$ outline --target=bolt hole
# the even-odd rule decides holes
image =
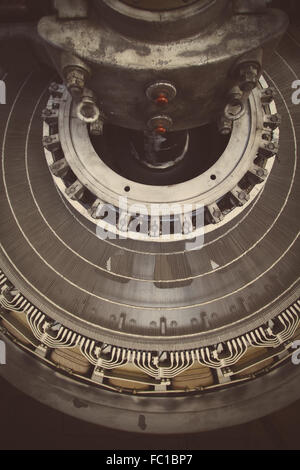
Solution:
[[[131,188],[128,186],[127,185],[124,189],[125,192],[130,192]]]
[[[210,179],[211,177],[211,180],[214,180],[212,181],[216,180],[217,176],[216,178],[216,175],[212,174],[214,175],[211,175]]]

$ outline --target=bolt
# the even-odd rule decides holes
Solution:
[[[51,165],[50,164],[50,169],[53,175],[57,177],[62,177],[66,175],[68,171],[69,168],[67,163],[65,159],[63,157],[63,159],[56,161]]]
[[[238,72],[238,76],[240,81],[240,89],[245,92],[249,92],[253,90],[257,85],[258,84],[260,68],[258,64],[250,63],[245,63],[240,65]]]
[[[90,127],[90,131],[91,135],[102,135],[103,133],[103,124],[104,126],[103,116],[100,116],[96,121],[91,123]]]
[[[159,134],[163,134],[167,132],[166,128],[165,128],[161,126],[160,126],[156,128],[155,131],[155,132]]]
[[[234,105],[236,102],[240,102],[243,98],[243,93],[239,86],[235,86],[230,90],[229,95],[229,102]]]
[[[224,126],[220,131],[221,135],[224,135],[225,136],[230,134],[231,130],[231,128],[229,127]]]
[[[256,172],[257,176],[262,177],[264,177],[266,173],[265,174],[265,170],[261,168],[262,169],[258,169]]]
[[[49,116],[51,116],[52,112],[50,109],[46,108],[42,111],[42,115],[46,117]]]
[[[70,93],[74,98],[78,98],[82,96],[86,81],[87,76],[87,72],[82,68],[78,66],[70,66],[72,67],[68,67],[64,70],[65,78],[65,82],[68,89]]]
[[[267,115],[264,123],[264,127],[274,130],[280,125],[282,119],[280,114],[276,113],[268,116]]]
[[[43,140],[45,144],[49,144],[53,141],[52,140],[51,136],[45,136]]]
[[[240,192],[238,196],[240,200],[246,200],[247,198],[247,194],[243,191],[241,192]]]
[[[50,89],[54,91],[57,91],[58,89],[59,88],[57,83],[56,82],[52,82],[50,86]]]
[[[171,129],[173,125],[173,121],[170,117],[165,115],[160,115],[162,116],[156,116],[150,119],[147,124],[149,129],[154,131],[160,134],[164,134],[165,133]]]
[[[228,135],[231,133],[233,124],[233,121],[225,118],[225,116],[222,116],[219,120],[218,124],[218,128],[221,135]]]
[[[59,110],[55,109],[52,110],[47,108],[42,111],[42,118],[46,123],[50,124],[58,119],[58,111]]]
[[[169,101],[165,94],[164,93],[160,93],[158,97],[156,98],[155,102],[159,105],[166,105],[170,102]]]
[[[221,211],[216,209],[215,209],[213,213],[213,217],[216,219],[220,219],[222,215]]]
[[[270,142],[272,139],[272,134],[266,134],[266,133],[262,135],[264,141],[265,140]]]
[[[146,92],[148,99],[153,101],[157,104],[161,105],[165,105],[175,98],[177,91],[174,85],[169,82],[161,81],[160,81],[150,85],[147,89]]]
[[[280,121],[280,118],[278,114],[271,115],[271,119],[270,117],[271,122],[276,123]]]
[[[268,104],[272,102],[274,98],[275,94],[275,90],[272,88],[270,87],[262,91],[262,103],[264,104]]]

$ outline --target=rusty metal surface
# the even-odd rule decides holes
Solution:
[[[267,65],[272,50],[287,27],[287,19],[284,13],[277,10],[267,9],[257,15],[249,14],[220,15],[220,12],[215,12],[217,19],[212,26],[200,28],[197,22],[198,34],[191,31],[189,37],[182,37],[180,30],[171,23],[171,31],[176,31],[177,40],[166,34],[165,42],[161,42],[162,34],[156,36],[154,27],[151,40],[145,37],[145,27],[141,28],[142,37],[132,37],[130,32],[120,30],[105,17],[95,15],[96,20],[70,21],[59,21],[54,17],[44,17],[38,25],[39,34],[49,45],[49,52],[62,75],[61,52],[65,50],[88,64],[91,70],[89,86],[96,94],[107,122],[127,128],[144,130],[149,120],[158,113],[157,106],[147,98],[146,89],[152,83],[164,79],[175,85],[178,91],[176,98],[169,103],[165,112],[173,121],[173,131],[196,127],[215,119],[225,106],[228,92],[236,82],[232,75],[232,70],[240,59],[253,61],[259,59],[263,50],[263,62]],[[119,25],[126,25],[128,20],[123,18]],[[129,27],[130,31],[138,31],[139,20],[136,28]],[[186,20],[188,25],[190,30],[190,21]],[[163,22],[163,30],[167,30]]]

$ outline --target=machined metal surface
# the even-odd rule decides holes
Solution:
[[[300,300],[298,300],[274,318],[260,327],[228,341],[210,346],[187,350],[180,350],[179,344],[176,351],[171,352],[143,351],[130,346],[125,348],[93,340],[92,338],[77,333],[65,327],[40,311],[19,292],[4,274],[0,272],[0,313],[2,331],[14,339],[34,355],[69,375],[91,384],[95,384],[104,389],[118,392],[143,396],[175,396],[201,394],[222,388],[230,388],[240,383],[253,380],[258,376],[269,372],[293,356],[293,346],[300,333]]]
[[[170,233],[151,237],[151,219],[148,223],[150,228],[144,233],[130,231],[130,224],[135,226],[134,215],[129,212],[131,206],[138,215],[160,214],[160,209],[163,204],[169,204],[173,212],[167,216],[181,216],[184,222],[184,209],[188,206],[190,214],[200,208],[209,214],[209,220],[206,225],[218,223],[230,214],[229,220],[241,211],[234,211],[238,207],[247,207],[262,189],[272,168],[278,148],[279,135],[277,125],[268,127],[273,118],[278,116],[274,102],[265,103],[264,99],[270,89],[263,78],[260,89],[253,92],[244,117],[235,121],[229,142],[224,152],[208,170],[191,180],[176,185],[160,186],[140,184],[125,178],[109,168],[96,152],[92,144],[87,127],[76,117],[75,106],[68,93],[61,88],[58,99],[51,97],[47,106],[50,116],[46,116],[44,128],[44,142],[48,165],[54,175],[54,180],[64,195],[75,208],[79,206],[82,214],[99,225],[108,226],[106,221],[97,216],[97,210],[105,208],[105,204],[111,204],[117,211],[121,211],[122,198],[126,196],[128,227],[118,231],[118,225],[111,222],[108,227],[122,237],[126,231],[130,237],[140,240],[161,241],[170,240]],[[207,229],[202,217],[200,223],[196,224],[186,233],[183,226],[180,233],[175,233],[173,239],[178,240],[202,235]],[[58,177],[69,178],[68,168],[72,170],[78,182],[79,194],[70,193],[67,182],[60,181]],[[79,203],[83,195],[83,186],[92,196],[89,203],[83,201],[80,208]],[[206,159],[206,149],[204,144],[198,151],[201,159]],[[247,175],[250,179],[247,186],[243,189],[242,181]],[[55,133],[58,125],[58,134],[53,134],[51,128]],[[57,172],[62,166],[64,171]]]
[[[94,227],[74,213],[68,205],[63,203],[54,186],[46,162],[42,160],[41,128],[40,116],[45,103],[49,80],[47,75],[42,79],[39,72],[28,77],[17,96],[8,121],[2,120],[6,127],[2,165],[3,193],[1,208],[2,269],[33,304],[67,326],[75,327],[100,339],[114,340],[122,345],[130,343],[143,348],[162,348],[160,342],[163,337],[163,349],[174,349],[180,335],[182,344],[189,348],[200,342],[204,345],[228,339],[232,334],[233,324],[236,334],[244,333],[252,325],[257,326],[274,315],[274,310],[291,303],[297,292],[297,257],[298,222],[294,207],[297,200],[297,187],[294,134],[292,125],[297,118],[297,109],[292,108],[281,129],[281,154],[291,156],[275,164],[264,191],[244,213],[225,226],[208,234],[202,249],[189,251],[180,243],[160,245],[127,240],[100,241],[95,234]],[[19,119],[30,124],[17,141],[10,131]],[[280,93],[277,102],[278,112],[287,117],[288,103]],[[126,316],[121,330],[119,324],[120,315]],[[13,239],[4,233],[15,234]],[[26,254],[19,257],[19,249]],[[33,214],[28,221],[27,213]],[[29,101],[32,106],[24,106]],[[292,223],[286,222],[291,217]]]
[[[0,42],[1,69],[7,82],[8,104],[0,107],[1,166],[0,175],[0,334],[7,347],[9,362],[4,372],[7,379],[38,399],[79,418],[120,429],[142,432],[192,432],[237,424],[273,411],[299,398],[299,369],[292,364],[293,342],[299,339],[299,205],[298,129],[300,122],[300,108],[291,103],[291,91],[287,84],[297,80],[300,72],[299,47],[288,35],[264,70],[260,88],[254,90],[260,72],[261,46],[266,56],[285,28],[285,17],[275,11],[261,9],[259,17],[243,12],[245,2],[234,2],[236,15],[220,19],[215,8],[227,8],[229,2],[190,2],[185,11],[206,6],[215,20],[212,36],[207,29],[198,53],[212,52],[209,62],[212,68],[198,78],[214,77],[214,65],[224,71],[228,65],[240,64],[235,70],[241,80],[240,87],[225,86],[230,95],[225,99],[218,80],[211,83],[211,90],[202,88],[209,109],[204,107],[202,116],[191,107],[190,118],[180,120],[168,110],[176,130],[201,124],[204,113],[210,122],[226,104],[227,114],[220,117],[219,130],[233,132],[223,156],[207,173],[210,177],[203,182],[204,174],[189,182],[152,188],[114,173],[99,157],[91,142],[97,135],[100,139],[110,121],[126,128],[143,129],[141,122],[163,114],[156,113],[157,99],[174,108],[182,119],[187,102],[199,107],[202,102],[197,91],[180,101],[183,84],[189,85],[184,69],[199,67],[199,54],[183,54],[188,40],[185,34],[168,56],[168,33],[161,44],[153,43],[138,67],[131,67],[137,54],[142,52],[140,39],[127,37],[124,49],[120,50],[118,16],[143,15],[145,23],[155,12],[130,6],[125,2],[114,1],[111,8],[103,2],[92,2],[102,9],[108,26],[82,18],[89,13],[81,9],[77,20],[69,21],[67,8],[58,12],[63,18],[46,18],[40,24],[40,31],[51,44],[50,51],[59,71],[63,71],[73,102],[51,69],[38,66],[22,42]],[[116,208],[117,196],[123,189],[132,202],[149,204],[199,198],[199,184],[204,194],[213,193],[213,197],[202,201],[212,218],[199,238],[185,240],[163,241],[99,236],[93,215],[95,203],[109,200]],[[234,38],[233,29],[238,23],[249,35],[243,44],[253,60],[244,64]],[[86,119],[83,97],[93,106],[98,118],[89,127],[78,118],[78,108]],[[233,42],[225,55],[208,47],[216,38],[216,23],[220,41],[231,38]],[[240,208],[228,215],[222,199],[228,193],[240,200]],[[136,89],[135,104],[143,103],[140,92],[151,108],[143,114],[129,106]],[[241,184],[241,178],[250,171],[254,175],[253,196]],[[130,83],[123,107],[109,101],[112,96],[124,98],[117,88]],[[179,9],[170,7],[163,19],[166,23],[178,20]],[[161,52],[171,60],[158,68],[156,60]],[[94,38],[104,31],[100,42],[86,45],[87,37]],[[262,23],[272,17],[275,22],[263,32]],[[111,80],[111,70],[122,74],[122,80]],[[96,86],[100,69],[103,73],[102,90]],[[276,139],[281,118],[279,152]],[[125,110],[131,121],[124,124]],[[225,183],[218,193],[219,178]],[[176,74],[171,62],[178,64]],[[242,189],[246,197],[239,198]]]
[[[146,10],[159,11],[159,10],[168,11],[179,8],[184,7],[193,3],[196,3],[197,0],[168,0],[162,1],[142,0],[138,1],[134,0],[123,0],[123,3],[127,4],[134,7]]]
[[[77,67],[79,61],[84,62],[92,71],[87,85],[97,94],[99,104],[107,122],[129,129],[145,130],[150,119],[163,114],[172,120],[172,131],[190,129],[212,121],[222,112],[227,104],[228,95],[233,86],[239,84],[240,78],[235,70],[242,64],[258,64],[262,61],[267,64],[271,53],[287,26],[287,19],[284,13],[277,10],[265,9],[257,14],[247,15],[236,10],[233,13],[228,3],[222,1],[206,2],[213,11],[213,16],[208,19],[214,26],[202,26],[198,19],[198,14],[202,18],[203,1],[185,7],[193,12],[186,18],[180,13],[175,13],[184,19],[182,28],[187,37],[181,37],[180,28],[171,22],[168,29],[164,21],[160,21],[162,30],[158,34],[152,18],[148,21],[152,38],[146,38],[147,25],[142,25],[140,31],[141,37],[131,37],[131,31],[139,31],[140,17],[136,19],[137,25],[131,25],[127,14],[120,14],[121,18],[116,26],[110,19],[115,4],[122,9],[131,8],[120,1],[109,2],[108,15],[100,13],[95,23],[88,20],[59,21],[56,17],[44,17],[38,25],[39,35],[49,44],[48,51],[59,72],[63,75],[65,64],[65,50],[69,54],[68,65],[72,64]],[[159,106],[147,97],[147,90],[153,83],[167,79],[177,90],[177,96],[166,106]],[[132,8],[135,13],[144,14],[143,10]],[[167,30],[165,41],[160,41]],[[229,8],[228,15],[221,12]],[[115,76],[120,76],[123,80],[115,80]],[[194,8],[201,10],[196,15]],[[195,20],[195,32],[192,28]],[[100,2],[103,8],[105,2]],[[230,43],[230,49],[225,45]]]

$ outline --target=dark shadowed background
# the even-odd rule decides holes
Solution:
[[[1,400],[0,405],[0,449],[49,449],[54,450],[58,449],[129,450],[200,450],[228,449],[263,450],[300,450],[299,430],[300,401],[291,406],[272,415],[250,423],[218,431],[188,435],[163,436],[136,434],[115,431],[86,423],[60,413],[27,397],[2,379],[0,379]]]

